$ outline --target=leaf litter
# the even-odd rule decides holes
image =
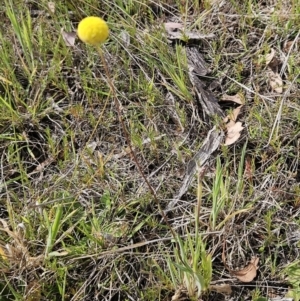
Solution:
[[[239,114],[243,105],[241,105],[236,108],[228,115],[223,119],[226,124],[226,128],[227,132],[226,131],[225,145],[230,145],[237,141],[241,135],[241,131],[245,128],[242,126],[242,122],[238,121],[237,120]]]
[[[232,125],[230,124],[229,128],[228,126],[227,129],[227,135],[225,141],[225,145],[230,145],[237,141],[241,135],[241,132],[244,128],[241,122],[237,122]]]
[[[254,278],[256,277],[257,273],[259,258],[257,257],[253,257],[250,262],[247,266],[237,271],[231,270],[228,271],[240,281],[245,283],[253,281]]]
[[[282,94],[283,92],[283,82],[281,77],[279,73],[277,73],[273,72],[270,68],[267,73],[269,80],[269,84],[272,90],[273,91],[277,93]]]
[[[240,121],[237,121],[238,116],[240,112],[241,111],[235,110],[237,111],[233,110],[230,115],[231,120],[228,117],[227,133],[230,133],[229,132],[228,128],[236,126],[236,124]],[[218,137],[209,137],[213,134],[215,134],[215,129],[207,135],[209,139],[209,141],[211,140],[215,140],[214,146],[219,146],[219,140],[213,139],[211,138],[220,138]],[[170,100],[171,98],[170,104],[168,104],[171,110],[174,110],[174,106],[173,104],[178,100],[173,98],[171,94]],[[209,144],[203,144],[203,147],[201,147],[201,151],[205,152],[210,145],[211,147],[212,143],[207,143]],[[175,123],[176,119],[180,120],[180,115],[179,117],[177,113],[177,117],[176,114],[173,122],[176,124],[177,127],[177,123],[178,123],[180,127],[180,123],[179,122]],[[247,271],[242,271],[247,268],[245,268],[238,271],[233,271],[235,272],[239,272],[243,274],[247,274],[249,272]],[[211,155],[211,151],[208,156],[204,157],[206,160],[210,160],[212,156]],[[173,31],[181,33],[181,29],[179,28]],[[274,60],[272,58],[269,63],[270,65],[273,64]],[[205,108],[209,111],[210,107],[208,104]],[[228,288],[228,292],[229,291],[228,287],[225,286],[224,288],[225,292]],[[218,292],[222,293],[222,286],[219,291],[216,289]],[[187,173],[187,177],[193,173],[191,172]],[[183,191],[188,189],[188,187],[184,187]],[[194,149],[190,148],[189,150],[194,152]],[[196,70],[196,68],[193,70],[198,74],[199,74]],[[184,127],[182,127],[182,132],[184,132]],[[202,160],[198,160],[199,161],[202,165]],[[200,90],[199,95],[201,95],[201,89],[198,90]],[[272,71],[276,73],[276,69]],[[192,164],[195,168],[196,164]],[[254,178],[257,175],[253,174]],[[271,66],[267,66],[268,69]],[[252,267],[250,267],[251,271]],[[187,170],[190,171],[190,169]],[[199,152],[200,154],[200,149]]]
[[[239,281],[246,283],[253,281],[257,274],[259,259],[257,256],[253,256],[250,261],[248,265],[245,266],[245,267],[238,270],[234,270],[230,268],[229,267],[226,262],[226,254],[225,256],[226,248],[226,241],[223,242],[222,260],[225,267],[229,272],[232,276],[236,277]]]
[[[229,95],[226,94],[221,97],[220,101],[229,101],[242,105],[244,105],[244,102],[240,94],[230,95]]]
[[[267,74],[268,82],[273,92],[280,94],[284,93],[283,92],[283,83],[282,78],[278,72],[277,71],[280,61],[276,56],[276,52],[272,47],[271,50],[265,57],[265,63],[267,67],[266,76]]]

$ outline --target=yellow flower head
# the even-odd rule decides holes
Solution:
[[[91,17],[87,17],[80,21],[77,30],[78,37],[85,43],[92,45],[97,45],[104,42],[108,37],[109,35],[109,29],[107,23],[102,19],[98,17],[97,17],[89,16]]]

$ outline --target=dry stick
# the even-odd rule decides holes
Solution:
[[[142,177],[150,190],[151,194],[152,194],[164,221],[170,230],[175,240],[176,244],[177,244],[176,234],[172,227],[171,226],[166,215],[162,209],[159,202],[155,192],[153,188],[144,174],[136,156],[136,155],[132,147],[130,138],[123,119],[122,116],[120,107],[120,103],[118,99],[114,84],[113,85],[108,67],[101,48],[100,46],[96,46],[96,48],[98,52],[103,63],[106,75],[107,75],[108,83],[112,92],[116,108],[117,108],[117,112],[119,121],[121,124],[124,135],[129,148],[134,160],[137,167]]]

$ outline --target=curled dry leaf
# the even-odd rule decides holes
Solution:
[[[269,70],[268,75],[269,79],[269,83],[273,91],[280,94],[283,92],[283,82],[279,74],[274,72],[271,70]]]
[[[230,145],[237,141],[239,138],[241,134],[240,132],[244,129],[241,122],[236,122],[238,116],[241,110],[242,106],[242,105],[235,109],[228,115],[224,118],[224,122],[226,122],[227,133],[225,141],[225,145]]]
[[[237,141],[239,138],[241,134],[241,132],[244,128],[241,122],[236,122],[235,124],[228,128],[227,129],[227,135],[225,141],[225,145],[230,145]]]
[[[238,107],[233,110],[230,114],[225,117],[223,121],[227,123],[228,122],[229,122],[226,126],[227,128],[227,129],[233,125],[234,125],[235,121],[236,121],[238,116],[240,113],[242,106],[242,105]],[[230,123],[229,121],[233,121],[233,123]]]
[[[242,282],[250,282],[256,277],[257,273],[259,258],[257,257],[253,257],[248,265],[242,269],[238,271],[236,271],[230,270],[230,273],[236,277],[236,278]]]
[[[224,94],[220,100],[223,101],[228,101],[235,102],[235,103],[243,105],[244,103],[240,94],[232,95],[233,96],[229,95],[225,94],[225,96]]]

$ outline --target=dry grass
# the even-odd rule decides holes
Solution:
[[[1,166],[0,189],[0,300],[257,300],[263,300],[288,295],[300,300],[298,275],[300,270],[298,248],[299,233],[300,177],[299,157],[300,151],[299,52],[299,1],[249,1],[243,4],[236,0],[226,1],[104,1],[100,8],[97,0],[66,1],[56,5],[54,13],[49,10],[47,1],[7,1],[0,10],[1,18],[0,45],[2,52],[0,63],[0,162]],[[207,98],[220,100],[224,95],[239,95],[245,103],[238,118],[245,128],[240,138],[229,147],[221,143],[205,163],[192,161],[212,129],[226,135],[226,126],[222,118],[239,106],[229,101],[212,103],[216,114],[210,114],[195,82],[191,82],[191,63],[186,49],[198,52],[205,59],[204,73],[196,75]],[[130,151],[117,112],[105,70],[96,50],[77,41],[73,47],[66,46],[60,30],[75,31],[79,21],[86,15],[100,15],[110,24],[111,36],[103,50],[121,108],[122,115],[141,173]],[[236,271],[248,265],[252,257],[259,257],[257,276],[247,284],[237,279]],[[164,26],[166,22],[184,24],[183,40],[170,40]],[[180,198],[175,200],[194,163],[198,163],[191,181]],[[282,92],[272,86],[271,71],[283,81]],[[188,32],[206,35],[205,39],[189,39]],[[266,62],[273,49],[275,55],[270,62]],[[172,203],[172,210],[163,211]],[[149,189],[144,176],[154,190]]]

